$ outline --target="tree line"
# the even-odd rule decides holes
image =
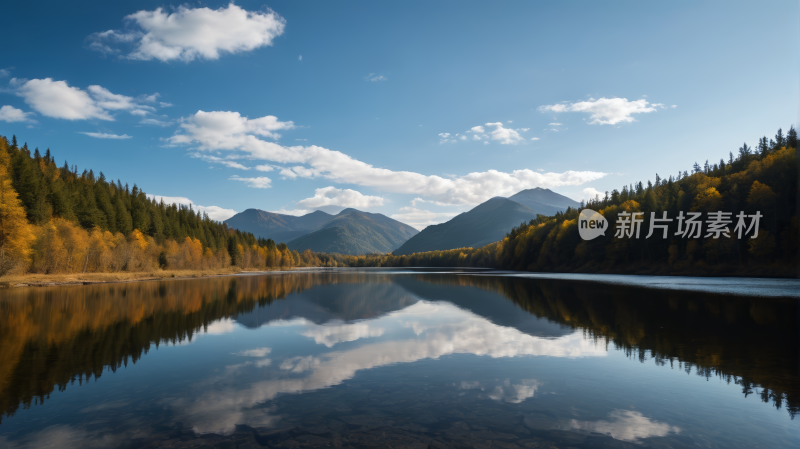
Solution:
[[[780,128],[773,139],[760,138],[757,149],[744,143],[735,154],[731,152],[717,163],[695,163],[692,169],[663,177],[655,174],[655,180],[626,185],[550,217],[542,215],[511,230],[503,240],[478,248],[466,248],[418,253],[406,256],[381,255],[336,257],[335,262],[349,266],[418,267],[479,267],[531,271],[660,274],[796,276],[799,232],[797,213],[798,163],[796,155],[797,132],[792,126],[786,135]],[[701,213],[703,218],[718,211],[730,212],[732,219],[727,236],[707,237],[706,227],[697,239],[679,235],[677,217],[682,213]],[[585,207],[598,212],[609,222],[605,236],[587,241],[582,240],[578,231],[580,213]],[[639,238],[615,238],[620,213],[642,213],[641,234]],[[734,231],[736,215],[741,213],[750,216],[760,213],[759,234],[754,239],[753,232],[740,238]],[[673,221],[668,223],[665,239],[659,229],[652,238],[647,238],[652,211],[660,219],[665,211]]]
[[[15,135],[10,140],[0,135],[0,275],[12,273],[69,273],[135,271],[162,269],[196,270],[225,268],[233,265],[241,268],[276,267],[291,267],[301,263],[300,255],[281,244],[230,228],[187,205],[169,204],[150,198],[138,186],[107,179],[102,172],[97,174],[91,169],[82,171],[66,162],[59,167],[49,148],[42,154],[37,147],[32,152],[26,143],[19,147]]]
[[[630,184],[550,217],[542,215],[511,230],[503,240],[481,247],[417,253],[406,256],[383,254],[358,256],[290,251],[286,245],[231,229],[186,205],[165,204],[149,197],[137,186],[130,187],[87,169],[80,173],[66,162],[60,168],[48,148],[44,154],[0,136],[0,275],[16,272],[51,273],[219,269],[234,266],[243,269],[267,269],[301,267],[478,267],[535,271],[673,274],[737,274],[795,276],[798,243],[796,130],[792,126],[785,136],[780,128],[773,139],[760,138],[756,149],[745,144],[716,163],[695,163],[692,169],[644,183]],[[677,235],[679,223],[674,219],[667,227],[668,238],[643,238],[650,226],[651,212],[673,218],[684,212],[707,214],[718,211],[762,215],[758,237],[739,238],[733,233],[715,238],[702,235],[695,239]],[[599,212],[609,222],[605,237],[583,242],[578,233],[578,218],[584,207]],[[614,238],[620,213],[642,213],[642,238]]]

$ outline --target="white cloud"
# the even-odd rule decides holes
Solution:
[[[70,120],[88,119],[113,120],[112,116],[106,111],[99,107],[89,94],[78,88],[68,86],[65,81],[54,81],[48,77],[44,79],[34,79],[23,82],[18,88],[17,93],[23,98],[25,102],[38,112],[45,116]]]
[[[481,134],[485,133],[485,128],[484,130],[483,126],[475,126],[471,128],[470,131],[477,134]]]
[[[297,202],[297,205],[308,208],[317,208],[325,206],[337,206],[358,208],[361,209],[384,205],[384,199],[381,197],[364,195],[357,191],[350,189],[339,189],[332,186],[323,188],[315,189],[315,196]]]
[[[267,116],[251,120],[242,116],[238,112],[222,111],[207,112],[199,111],[194,115],[184,120],[180,127],[185,134],[176,134],[166,140],[172,144],[181,144],[200,143],[200,150],[227,150],[242,149],[252,154],[256,158],[265,158],[260,156],[273,156],[273,153],[279,153],[286,162],[296,162],[293,158],[285,159],[289,152],[276,144],[262,141],[254,136],[261,136],[276,139],[281,136],[274,131],[294,128],[293,122],[279,122],[275,116]]]
[[[106,54],[117,54],[122,52],[116,46],[123,44],[133,45],[133,51],[123,57],[136,60],[149,60],[156,59],[164,62],[174,60],[187,62],[197,59],[217,60],[222,52],[237,53],[251,51],[264,46],[271,46],[275,38],[283,33],[286,20],[271,10],[264,12],[249,12],[231,3],[227,7],[214,10],[207,8],[191,8],[181,5],[173,13],[167,13],[161,8],[151,11],[140,11],[124,17],[129,26],[127,31],[119,31],[111,30],[90,35],[87,39],[90,48]]]
[[[114,94],[107,89],[97,85],[92,85],[87,88],[88,91],[94,99],[97,106],[105,110],[136,110],[150,108],[152,111],[154,108],[147,106],[137,104],[135,100],[131,97],[118,94]]]
[[[536,187],[551,188],[569,185],[579,185],[602,178],[606,173],[586,171],[568,171],[560,173],[538,173],[528,169],[520,169],[509,173],[492,170],[477,172],[449,179],[440,176],[378,168],[340,152],[313,145],[309,146],[285,146],[258,138],[257,136],[272,136],[275,129],[283,129],[294,126],[292,122],[280,122],[272,116],[251,120],[234,112],[201,112],[183,119],[179,131],[167,140],[172,144],[196,145],[197,151],[230,151],[229,159],[234,160],[243,158],[278,163],[291,163],[308,165],[283,169],[280,174],[286,177],[324,178],[337,183],[348,183],[396,193],[413,194],[446,204],[461,205],[479,204],[495,196],[509,196],[521,190]]]
[[[197,205],[189,199],[185,197],[171,197],[148,194],[146,195],[149,199],[153,199],[157,202],[163,201],[166,204],[177,204],[191,206],[199,212],[208,214],[210,219],[218,221],[223,221],[235,215],[237,212],[231,209],[226,209],[216,206],[205,206]]]
[[[574,103],[563,103],[552,105],[545,105],[538,108],[541,112],[550,111],[558,113],[565,112],[584,112],[589,113],[592,120],[589,124],[605,124],[614,125],[621,122],[626,123],[636,121],[632,114],[647,113],[656,111],[658,107],[665,107],[661,104],[652,104],[643,99],[631,101],[624,98],[605,98],[595,99],[591,98],[587,101],[583,101]]]
[[[679,433],[681,429],[675,426],[649,419],[639,412],[627,410],[615,410],[609,414],[611,421],[600,420],[598,421],[585,421],[571,420],[570,425],[571,429],[608,435],[615,439],[631,442],[637,442],[642,439],[652,437],[663,437],[671,433]]]
[[[105,139],[113,139],[120,140],[129,139],[133,137],[126,134],[120,135],[108,133],[88,132],[77,132],[94,138]]]
[[[164,102],[159,102],[160,107],[165,108],[174,106],[173,105],[172,103]]]
[[[430,212],[432,211],[418,209],[414,207],[402,207],[397,211],[401,213],[391,215],[392,218],[420,230],[422,230],[428,226],[443,223],[459,213],[454,212]]]
[[[540,139],[538,137],[534,137],[529,140],[534,141],[536,141]]]
[[[266,189],[271,187],[271,182],[270,178],[266,177],[257,177],[245,178],[234,175],[228,179],[245,182],[249,187],[254,188]]]
[[[170,121],[164,121],[156,119],[148,118],[149,119],[144,119],[139,122],[141,124],[158,126],[162,127],[166,127],[170,126],[174,124],[174,122]]]
[[[493,126],[496,128],[490,132],[491,138],[493,140],[498,141],[502,144],[516,144],[525,140],[524,138],[520,136],[518,132],[514,129],[504,128],[503,124],[499,122],[494,123],[486,123],[485,127],[486,126]]]
[[[7,69],[0,69],[0,78],[2,78],[10,76],[10,71]]]
[[[262,165],[257,165],[255,168],[257,171],[268,172],[272,171],[276,168],[270,165],[264,164]]]
[[[559,123],[549,123],[549,126],[560,126],[563,124]]]
[[[382,75],[376,75],[375,73],[371,73],[365,77],[365,80],[372,82],[385,81],[389,79],[387,78]]]
[[[10,123],[15,122],[19,122],[36,123],[36,121],[30,117],[36,114],[30,112],[26,112],[9,105],[5,105],[0,108],[0,121],[4,121]]]
[[[197,158],[203,160],[207,162],[215,163],[229,167],[244,170],[250,170],[250,167],[245,166],[242,164],[233,160],[226,159],[215,156],[202,153],[191,153],[191,157]]]
[[[590,187],[588,187],[582,190],[582,199],[587,200],[585,201],[594,200],[598,195],[601,199],[602,198],[606,195],[604,193]]]
[[[271,352],[271,348],[267,347],[261,347],[263,348],[258,348],[247,350],[241,351],[237,353],[233,353],[233,355],[237,355],[241,356],[262,358],[267,356]]]
[[[311,210],[301,209],[293,209],[289,210],[283,209],[282,209],[274,211],[269,211],[274,213],[286,215],[301,216],[305,215],[312,211]]]
[[[298,61],[302,61],[302,57],[303,59],[302,55],[299,55],[298,57]]]
[[[50,78],[41,79],[23,80],[12,79],[11,84],[28,105],[41,114],[50,117],[69,120],[76,120],[95,119],[113,121],[114,117],[109,112],[114,111],[127,111],[132,114],[142,116],[154,111],[154,107],[141,104],[141,101],[124,95],[114,94],[107,89],[97,85],[90,85],[86,91],[70,86],[64,81],[54,81]]]

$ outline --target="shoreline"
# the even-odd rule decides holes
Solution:
[[[225,276],[246,275],[300,271],[332,271],[343,268],[353,270],[368,269],[373,267],[296,267],[285,269],[242,270],[234,267],[224,269],[208,270],[160,270],[140,272],[93,273],[67,274],[35,274],[11,275],[0,278],[0,290],[13,288],[71,286],[167,280],[183,280]],[[623,277],[649,278],[653,280],[680,279],[691,279],[700,282],[704,279],[714,278],[731,280],[736,279],[770,279],[792,281],[798,281],[798,277],[744,275],[708,275],[621,273],[539,272],[487,269],[478,269],[459,267],[412,267],[415,268],[449,270],[465,270],[462,274],[489,275],[511,277],[571,280],[578,282],[588,281],[585,277],[600,276],[601,278],[591,280],[595,282],[618,284]],[[411,267],[379,267],[385,270],[403,270]],[[655,282],[662,285],[667,283]]]
[[[74,285],[86,285],[164,280],[194,279],[252,273],[261,273],[267,271],[246,271],[235,268],[214,270],[171,270],[139,272],[97,273],[65,274],[31,274],[6,276],[0,279],[0,289],[9,288],[67,286]]]

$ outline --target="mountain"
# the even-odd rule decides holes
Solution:
[[[410,238],[418,233],[416,229],[380,214],[362,212],[355,209],[345,209],[316,230],[301,236],[287,243],[290,249],[302,252],[309,249],[315,252],[335,253],[355,255],[373,253],[385,253],[393,251]]]
[[[316,211],[300,217],[269,212],[256,209],[248,209],[224,221],[228,226],[245,232],[249,232],[256,236],[271,239],[278,243],[287,242],[317,229],[335,217],[323,211]]]
[[[555,215],[556,213],[565,211],[568,207],[577,208],[579,203],[569,198],[547,189],[538,188],[523,190],[508,198],[508,199],[524,205],[528,207],[538,214],[549,216]]]
[[[490,243],[500,240],[514,227],[535,218],[537,212],[522,204],[503,197],[494,197],[469,211],[458,215],[447,222],[441,224],[429,226],[406,242],[392,254],[396,255],[408,255],[418,252],[452,249],[466,247],[478,248]]]

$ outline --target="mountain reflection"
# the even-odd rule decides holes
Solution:
[[[181,421],[190,424],[197,433],[231,433],[236,424],[246,423],[254,427],[266,425],[272,418],[260,405],[282,394],[294,394],[318,390],[340,384],[354,377],[358,371],[401,363],[408,363],[426,359],[434,359],[453,354],[471,354],[495,358],[528,355],[564,357],[606,356],[605,342],[587,340],[579,332],[551,339],[528,335],[514,328],[501,326],[446,302],[432,302],[421,300],[412,305],[369,321],[369,327],[374,333],[362,332],[360,337],[366,339],[382,335],[385,328],[400,326],[412,332],[397,332],[389,339],[375,342],[367,341],[352,349],[288,358],[264,375],[272,379],[261,381],[249,381],[256,373],[250,368],[274,365],[264,359],[228,367],[223,375],[202,384],[202,395],[173,399],[174,411]],[[489,393],[488,397],[517,403],[533,395],[537,386],[535,379],[512,386],[506,391],[500,386]],[[342,327],[319,325],[300,318],[280,325],[294,327],[303,336],[327,335],[326,329]],[[266,348],[258,348],[251,351],[267,353]]]
[[[268,409],[253,407],[280,394],[309,391],[335,385],[353,377],[359,370],[462,353],[498,357],[545,355],[561,357],[604,356],[609,343],[639,360],[671,365],[706,376],[718,376],[741,385],[745,397],[760,389],[761,398],[796,415],[800,405],[798,390],[798,308],[796,300],[737,297],[563,281],[446,274],[379,275],[359,273],[296,273],[121,284],[5,290],[0,297],[0,411],[10,416],[20,407],[43,403],[51,393],[139,360],[153,345],[185,343],[203,331],[223,332],[238,323],[251,328],[269,325],[295,326],[300,334],[329,352],[272,360],[268,342],[238,354],[243,363],[227,367],[215,384],[198,397],[173,398],[171,404],[199,431],[220,431],[242,422],[266,424],[272,419]],[[513,402],[532,396],[539,385],[535,379],[523,379],[507,385],[481,386],[492,399]],[[640,419],[635,413],[622,411],[606,423],[575,422],[575,428],[611,434]],[[271,378],[244,384],[235,380],[254,368],[270,371]],[[389,338],[390,328],[400,323],[409,331],[403,338]],[[656,426],[659,433],[674,430]],[[628,441],[641,437],[633,432]]]

